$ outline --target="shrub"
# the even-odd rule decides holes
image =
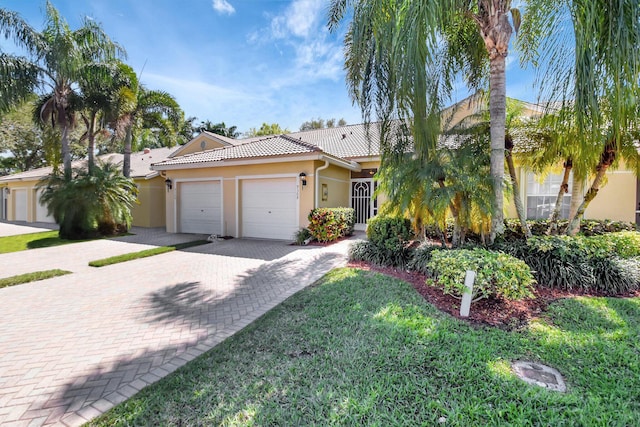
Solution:
[[[630,258],[640,256],[640,233],[633,231],[624,231],[620,232],[615,232],[604,235],[595,235],[587,239],[594,244],[598,244],[605,248],[606,251],[614,253],[617,257],[624,258]]]
[[[502,252],[491,251],[484,249],[476,248],[474,249],[434,250],[431,254],[431,259],[427,265],[433,277],[426,282],[434,285],[433,279],[444,288],[445,293],[461,297],[465,290],[464,282],[466,271],[471,270],[476,272],[476,277],[473,289],[473,301],[483,298],[496,297],[512,300],[533,297],[532,288],[535,280],[528,266],[523,261]]]
[[[308,228],[301,228],[296,232],[294,236],[294,240],[296,245],[303,245],[306,240],[312,237],[312,235]]]
[[[637,233],[622,232],[620,233],[610,233],[605,236],[586,237],[582,236],[571,237],[567,236],[537,236],[525,241],[504,242],[497,245],[498,248],[526,262],[535,273],[536,280],[542,286],[567,290],[591,291],[614,294],[636,290],[639,286],[638,277],[636,273],[638,249],[637,244],[640,237]]]
[[[313,237],[320,242],[329,242],[334,241],[344,236],[352,234],[355,221],[355,216],[354,209],[350,208],[316,208],[311,211],[308,217],[309,221],[308,229]]]
[[[59,234],[62,239],[82,239],[99,235],[108,235],[127,230],[131,223],[131,214],[130,210],[133,204],[137,202],[137,188],[132,179],[122,176],[117,166],[109,163],[97,163],[90,173],[86,170],[78,169],[74,170],[74,176],[70,179],[54,174],[42,179],[38,186],[44,190],[40,200],[59,225]]]
[[[413,238],[413,234],[410,220],[405,218],[386,216],[376,216],[368,221],[367,230],[367,238],[374,244],[380,246],[387,246],[390,248],[395,248],[399,245],[403,246]]]
[[[367,236],[374,248],[375,252],[375,257],[378,261],[379,265],[405,267],[412,257],[413,249],[411,245],[413,237],[414,237],[410,221],[406,218],[386,216],[377,216],[369,220],[367,228]]]
[[[436,250],[446,250],[446,247],[442,247],[441,245],[427,244],[423,244],[415,250],[411,259],[408,264],[408,268],[412,270],[427,274],[429,274],[428,263],[431,259],[431,254]]]

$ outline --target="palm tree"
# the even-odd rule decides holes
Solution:
[[[137,188],[132,180],[121,175],[118,166],[108,163],[98,163],[91,172],[84,169],[76,169],[72,180],[56,174],[44,178],[38,185],[44,190],[40,201],[47,206],[48,213],[53,216],[60,227],[60,237],[68,239],[79,239],[91,237],[97,234],[104,235],[110,235],[128,228],[131,222],[131,216],[130,209],[137,200]]]
[[[46,88],[40,112],[40,119],[60,128],[62,154],[65,176],[71,177],[71,157],[69,147],[69,132],[74,123],[73,110],[76,83],[82,78],[94,73],[98,65],[123,55],[125,50],[110,40],[99,24],[86,18],[79,29],[72,30],[48,0],[46,6],[46,27],[39,33],[16,13],[5,9],[0,9],[0,28],[7,38],[11,37],[17,46],[24,49],[27,56],[17,56],[4,53],[0,55],[0,111],[4,111],[40,88]]]
[[[200,130],[202,130],[217,134],[231,138],[236,138],[241,134],[237,130],[237,126],[227,127],[224,122],[216,123],[215,124],[209,120],[200,122]]]
[[[637,138],[640,113],[637,101],[640,97],[640,9],[639,0],[562,0],[538,0],[527,3],[521,41],[525,59],[536,63],[540,61],[541,88],[546,98],[557,102],[570,111],[574,118],[576,139],[573,143],[577,151],[582,154],[592,151],[597,158],[593,165],[594,179],[575,215],[570,220],[566,233],[573,234],[578,230],[581,217],[589,204],[597,194],[608,169],[613,166],[622,154],[628,162],[637,162],[638,154],[633,142]],[[573,42],[575,49],[558,49],[559,40],[567,39]],[[537,52],[543,52],[542,60]]]
[[[116,135],[124,136],[123,176],[130,177],[130,159],[133,143],[136,137],[136,133],[143,129],[155,129],[159,130],[162,146],[174,146],[180,138],[181,129],[184,125],[184,114],[174,97],[166,92],[146,89],[139,81],[134,71],[128,65],[120,64],[120,72],[126,77],[128,84],[122,86],[118,93],[110,126],[115,130]]]
[[[382,123],[398,116],[411,123],[416,150],[427,150],[426,157],[436,149],[439,127],[435,118],[441,109],[442,101],[450,98],[456,73],[463,74],[471,88],[479,87],[488,67],[490,94],[491,174],[493,185],[493,209],[490,242],[503,230],[503,191],[506,106],[505,61],[513,29],[509,21],[510,14],[517,31],[520,21],[519,11],[510,9],[511,0],[452,0],[446,1],[332,0],[329,21],[330,30],[336,29],[349,7],[353,12],[353,18],[345,38],[347,79],[352,98],[360,104],[366,123],[370,119],[373,107]],[[394,139],[382,136],[383,147]]]

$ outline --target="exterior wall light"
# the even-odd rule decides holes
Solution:
[[[172,183],[171,179],[167,178],[165,181],[165,184],[167,188],[167,190],[171,190],[172,188]]]
[[[299,176],[301,180],[302,186],[306,186],[307,185],[306,174],[307,173],[301,172],[299,175]]]

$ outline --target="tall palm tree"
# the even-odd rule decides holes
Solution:
[[[133,143],[137,133],[142,129],[157,129],[160,134],[160,140],[164,146],[174,146],[180,138],[180,134],[185,121],[183,112],[174,97],[167,92],[147,89],[140,84],[134,71],[128,66],[120,63],[120,73],[127,78],[128,84],[122,86],[114,103],[115,107],[113,113],[111,124],[117,135],[124,136],[123,176],[130,177],[130,160]]]
[[[412,123],[415,150],[435,151],[439,127],[434,119],[439,113],[442,102],[450,98],[455,75],[463,74],[471,88],[477,88],[487,71],[490,91],[491,174],[493,185],[493,210],[490,242],[503,230],[503,194],[506,106],[505,62],[513,29],[509,20],[510,15],[517,31],[520,21],[519,11],[510,9],[511,0],[440,0],[436,1],[386,0],[332,0],[329,16],[329,28],[335,30],[349,9],[354,13],[345,39],[347,80],[352,97],[362,108],[365,121],[369,119],[374,107],[379,120],[384,122],[396,116]],[[391,142],[394,138],[385,138],[383,131],[383,146]]]
[[[15,12],[2,8],[0,12],[0,30],[4,33],[6,38],[12,38],[15,44],[26,52],[26,56],[18,56],[4,53],[0,54],[0,111],[5,111],[17,102],[40,89],[47,100],[42,103],[40,117],[59,128],[61,133],[61,147],[65,176],[69,178],[71,174],[71,157],[69,147],[69,132],[73,124],[73,98],[75,94],[75,85],[80,78],[96,71],[96,65],[124,55],[124,50],[110,39],[98,23],[85,18],[81,27],[76,30],[72,30],[51,3],[46,1],[46,22],[43,30],[39,33]]]

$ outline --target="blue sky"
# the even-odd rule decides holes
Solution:
[[[343,118],[349,123],[361,123],[360,110],[349,100],[344,79],[342,41],[344,30],[331,35],[325,27],[329,0],[52,0],[54,5],[73,28],[77,28],[85,15],[99,22],[112,39],[124,46],[128,54],[127,62],[141,75],[141,80],[148,88],[167,91],[176,97],[187,116],[196,116],[199,120],[224,121],[228,126],[235,125],[243,132],[264,122],[275,123],[294,131],[305,121],[315,118]],[[533,102],[532,73],[520,71],[516,54],[512,52],[508,60],[507,78],[508,96]],[[44,20],[44,0],[2,0],[1,7],[17,11],[33,26],[40,29]],[[4,50],[8,42],[0,39]]]

